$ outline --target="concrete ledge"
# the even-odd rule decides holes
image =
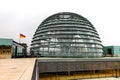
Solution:
[[[23,60],[23,58],[19,59],[0,59],[0,80],[32,80],[33,70],[34,72],[35,63],[36,59],[34,58],[29,58],[31,59],[27,58],[26,59],[24,58]]]

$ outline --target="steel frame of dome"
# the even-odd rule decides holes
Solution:
[[[60,12],[62,13],[58,13],[51,16],[46,19],[40,24],[36,30],[35,34],[34,34],[31,46],[31,54],[32,52],[34,56],[38,56],[53,57],[91,57],[102,56],[102,45],[98,34],[96,30],[93,26],[87,19],[80,15],[74,13],[66,12]]]

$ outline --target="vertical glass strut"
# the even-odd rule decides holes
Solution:
[[[80,15],[74,13],[66,12],[61,12],[63,13],[58,13],[51,16],[46,19],[40,24],[36,30],[36,31],[33,37],[31,45],[31,52],[34,56],[47,57],[97,57],[102,56],[102,45],[98,34],[95,28],[94,27],[87,19]]]

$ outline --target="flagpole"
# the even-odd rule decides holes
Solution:
[[[20,34],[19,39],[19,43],[21,43],[21,38],[25,38],[26,36],[22,34]]]
[[[19,36],[19,43],[21,43],[21,38]]]
[[[21,39],[20,34],[22,33],[19,33],[19,43],[21,43]]]

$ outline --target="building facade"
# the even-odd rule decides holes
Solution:
[[[21,57],[25,57],[27,52],[27,45],[25,44],[21,44],[16,42],[11,39],[0,38],[0,59],[7,58],[14,58]],[[26,46],[25,47],[25,45],[26,45]]]
[[[106,56],[113,56],[111,57],[116,56],[120,56],[120,46],[104,46],[103,49],[103,55]]]
[[[102,46],[100,38],[95,28],[91,23],[91,22],[87,20],[87,19],[80,15],[74,13],[66,12],[61,12],[63,13],[58,13],[51,16],[46,19],[40,24],[36,30],[35,34],[34,34],[31,46],[31,52],[34,56],[53,57],[91,57],[102,56]]]

